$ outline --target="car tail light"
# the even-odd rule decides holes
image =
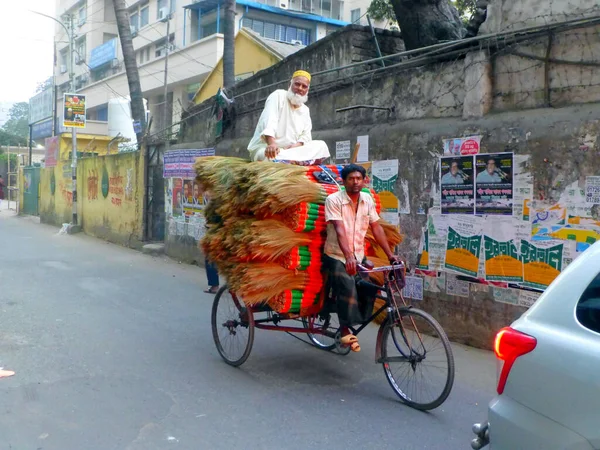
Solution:
[[[498,332],[495,339],[494,350],[497,357],[504,362],[498,381],[497,390],[498,394],[502,394],[504,390],[510,371],[514,363],[517,358],[534,350],[538,341],[533,337],[513,329],[509,327],[505,327]]]

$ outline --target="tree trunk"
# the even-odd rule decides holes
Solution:
[[[223,66],[223,85],[228,91],[230,99],[235,82],[235,51],[234,47],[235,33],[235,18],[236,0],[227,0],[225,4],[224,31],[224,43]]]
[[[145,112],[139,75],[132,39],[130,25],[127,8],[124,0],[113,0],[117,24],[123,55],[128,83],[131,102],[131,110],[133,120],[139,122],[141,128],[139,133],[136,133],[138,148],[141,144],[146,126],[145,119]]]
[[[407,51],[436,44],[445,41],[461,40],[465,34],[464,26],[455,7],[450,4],[448,0],[391,0]]]

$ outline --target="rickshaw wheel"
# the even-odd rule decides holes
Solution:
[[[326,330],[330,332],[335,333],[339,326],[336,319],[333,318],[331,314],[322,314],[324,315],[319,314],[309,317],[302,317],[302,322],[305,329],[310,330],[315,330],[320,329],[324,331]],[[316,347],[320,349],[329,351],[334,349],[336,346],[335,338],[320,334],[314,333],[315,334],[308,332],[307,336],[312,344]]]
[[[239,366],[245,362],[249,356],[253,345],[255,325],[252,311],[246,307],[242,300],[229,290],[227,284],[218,290],[213,303],[211,318],[211,322],[213,337],[217,350],[226,363],[233,366]]]

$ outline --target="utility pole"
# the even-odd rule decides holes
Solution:
[[[168,113],[169,115],[168,106],[168,63],[170,47],[170,27],[171,9],[170,9],[166,19],[167,23],[166,32],[166,50],[165,57],[164,80],[164,93],[163,116],[163,128],[165,131],[165,141],[166,149],[167,151],[169,146],[170,140],[170,135],[167,130],[168,124]]]
[[[77,194],[77,167],[78,161],[77,138],[77,130],[73,126],[71,130],[72,134],[72,220],[71,227],[78,227]],[[75,51],[74,46],[74,41],[75,25],[73,16],[69,14],[68,19],[70,32],[68,33],[69,39],[69,51],[70,55],[69,62],[69,69],[70,89],[73,94],[75,93],[74,70],[74,55]]]
[[[235,21],[236,0],[226,0],[225,4],[224,43],[223,66],[223,87],[228,90],[227,94],[229,98],[233,98],[232,92],[235,82],[235,70],[234,66],[235,60],[235,51],[234,47],[235,33]]]
[[[140,149],[146,126],[145,117],[145,111],[139,74],[133,46],[129,17],[125,0],[113,0],[116,19],[121,44],[131,100],[131,109],[133,120],[139,124],[136,133],[138,147]]]
[[[31,12],[49,18],[59,24],[66,32],[69,42],[69,69],[70,91],[75,94],[74,71],[74,47],[75,25],[73,17],[69,15],[64,18],[68,22],[69,28],[65,25],[65,23],[51,16],[35,11],[29,11]],[[77,138],[76,128],[72,126],[72,197],[73,203],[71,228],[72,232],[75,232],[78,226],[77,207]]]

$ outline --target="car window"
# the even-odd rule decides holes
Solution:
[[[600,274],[598,274],[586,289],[582,295],[576,307],[576,316],[578,321],[585,327],[596,332],[600,333]]]

